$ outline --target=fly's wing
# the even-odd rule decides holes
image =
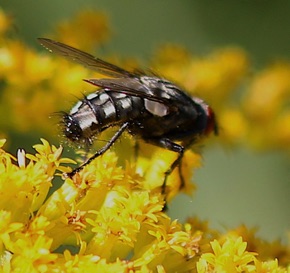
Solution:
[[[117,66],[102,60],[80,50],[59,42],[44,38],[38,38],[39,42],[50,51],[54,52],[70,60],[72,60],[86,67],[112,77],[108,79],[87,79],[86,81],[101,88],[105,88],[111,91],[116,92],[124,93],[128,95],[139,97],[160,103],[161,103],[167,106],[171,112],[175,112],[179,106],[180,107],[179,103],[182,99],[178,97],[186,95],[177,88],[174,90],[170,90],[170,88],[158,88],[157,86],[149,87],[148,84],[139,81],[142,77],[140,72],[132,73]],[[158,80],[151,78],[152,83],[153,82]],[[174,85],[169,85],[169,87],[174,87]]]
[[[147,84],[141,81],[142,77],[134,78],[118,78],[108,79],[85,79],[84,81],[105,89],[109,91],[117,92],[126,94],[131,96],[135,96],[161,103],[167,106],[171,112],[175,112],[179,108],[186,105],[187,103],[191,104],[192,100],[189,96],[172,83],[155,78],[147,77],[151,79],[151,84]]]
[[[49,50],[49,51],[54,52],[72,61],[74,61],[88,68],[96,71],[105,75],[113,77],[136,77],[136,74],[132,73],[117,66],[97,58],[92,55],[70,46],[50,39],[44,38],[38,38],[39,43]]]
[[[116,78],[112,79],[85,79],[84,81],[90,83],[99,87],[107,89],[111,91],[116,92],[127,94],[127,95],[139,97],[154,101],[168,105],[169,105],[169,101],[164,98],[155,95],[152,91],[153,90],[147,90],[140,82],[138,78]]]

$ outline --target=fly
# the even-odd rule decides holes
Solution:
[[[74,61],[111,78],[91,79],[85,79],[85,81],[100,88],[95,92],[90,94],[76,104],[69,113],[64,113],[62,118],[63,132],[66,138],[75,143],[92,144],[94,136],[113,126],[119,126],[118,130],[107,143],[84,163],[66,175],[72,177],[95,159],[106,152],[124,132],[128,131],[131,135],[141,137],[145,142],[178,153],[177,157],[165,174],[161,192],[165,193],[167,178],[177,166],[181,181],[181,189],[184,185],[184,180],[181,171],[181,165],[184,151],[201,138],[212,132],[217,134],[218,128],[214,113],[210,107],[200,98],[190,96],[178,86],[167,80],[153,75],[148,75],[141,71],[131,72],[65,44],[45,38],[38,38],[39,42],[50,51],[54,52],[70,60]]]

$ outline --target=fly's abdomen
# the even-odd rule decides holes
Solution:
[[[63,119],[64,133],[67,138],[74,142],[92,142],[92,137],[110,126],[116,125],[133,118],[140,116],[144,108],[142,99],[137,97],[131,96],[121,93],[111,91],[101,90],[85,97],[84,99],[80,101],[74,106],[69,114],[64,114]]]

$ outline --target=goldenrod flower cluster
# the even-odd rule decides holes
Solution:
[[[129,163],[123,168],[118,166],[116,154],[108,152],[87,167],[81,174],[77,174],[73,179],[66,178],[61,186],[48,197],[48,192],[56,175],[69,170],[62,164],[74,162],[68,158],[61,158],[62,147],[49,146],[48,141],[42,140],[42,144],[34,146],[36,155],[26,154],[24,150],[19,150],[17,159],[0,149],[0,172],[1,176],[0,193],[1,197],[0,206],[1,227],[0,232],[0,262],[3,272],[152,272],[156,270],[162,272],[180,270],[189,271],[195,267],[196,260],[195,256],[199,251],[199,242],[202,236],[200,231],[193,231],[190,226],[184,226],[177,222],[172,220],[163,212],[164,198],[160,192],[159,180],[155,180],[155,189],[146,189],[144,178],[136,172],[136,167]]]
[[[0,72],[1,94],[1,103],[0,114],[3,118],[0,120],[0,124],[2,131],[2,135],[6,131],[16,131],[19,133],[36,133],[37,131],[47,136],[56,135],[54,129],[57,119],[48,120],[48,117],[54,117],[54,113],[64,109],[68,109],[76,100],[82,96],[80,91],[86,90],[87,84],[83,83],[82,79],[88,78],[90,71],[78,65],[73,65],[65,60],[60,60],[56,61],[46,52],[40,53],[22,42],[16,39],[13,33],[13,27],[11,19],[0,8]],[[103,14],[88,12],[82,13],[69,24],[66,22],[61,23],[55,31],[56,32],[55,39],[65,38],[68,43],[81,45],[89,49],[97,43],[98,45],[106,39],[108,33],[107,28],[107,24]],[[74,30],[76,25],[80,25],[84,27],[77,40],[73,41],[71,37],[77,37],[70,34]],[[99,35],[92,35],[96,31]],[[88,45],[85,41],[90,41]],[[87,39],[88,35],[92,38]]]
[[[71,179],[67,178],[62,182],[57,182],[56,177],[69,170],[64,164],[74,162],[70,159],[61,157],[62,147],[50,146],[46,140],[42,140],[42,144],[35,145],[36,154],[26,154],[24,150],[19,150],[16,158],[1,148],[0,153],[0,223],[0,272],[149,272],[289,272],[277,263],[289,264],[289,250],[278,243],[271,245],[256,238],[253,231],[249,231],[244,227],[222,235],[209,229],[206,224],[191,218],[184,226],[176,220],[171,220],[163,210],[164,198],[160,189],[160,178],[149,176],[149,178],[138,173],[136,164],[128,162],[125,167],[118,165],[116,153],[107,152]],[[53,183],[61,183],[60,187],[49,195],[49,189]],[[147,168],[145,164],[140,163],[139,168]],[[176,191],[169,184],[169,191]],[[159,162],[153,158],[151,164]],[[197,166],[194,160],[191,168]],[[2,147],[6,141],[1,141]]]
[[[243,226],[222,234],[197,219],[190,219],[184,224],[169,218],[164,210],[165,197],[161,189],[165,172],[176,157],[174,153],[155,148],[140,153],[137,161],[128,158],[121,164],[119,154],[109,151],[95,160],[72,178],[68,178],[63,174],[72,170],[67,164],[76,163],[71,159],[62,157],[62,147],[57,147],[42,139],[40,144],[34,145],[35,153],[31,154],[19,149],[16,157],[4,150],[5,139],[0,142],[0,272],[143,272],[279,272],[290,272],[289,261],[289,248],[282,246],[279,242],[269,243],[256,237],[255,230],[249,230]],[[279,64],[269,67],[249,80],[249,61],[244,51],[232,48],[217,51],[204,58],[192,57],[186,50],[178,46],[167,46],[160,50],[152,63],[164,76],[176,80],[188,90],[206,99],[216,110],[220,124],[221,138],[225,143],[232,144],[246,143],[261,149],[288,147],[290,127],[286,123],[289,118],[286,102],[289,92],[289,64]],[[90,72],[81,67],[53,57],[45,52],[39,53],[11,36],[12,20],[0,9],[0,60],[1,114],[6,119],[0,119],[1,134],[9,135],[9,131],[27,132],[37,131],[51,137],[52,129],[44,119],[55,111],[67,109],[68,94],[76,94],[88,87],[80,80],[89,77]],[[93,11],[84,11],[70,21],[61,23],[55,30],[56,37],[63,37],[62,41],[89,50],[108,39],[108,24],[104,15]],[[182,172],[186,183],[182,190],[189,194],[195,189],[190,181],[195,169],[201,166],[201,156],[188,150],[183,161]],[[169,177],[165,195],[168,202],[180,192],[180,178],[176,169]],[[248,90],[237,100],[238,93],[245,84]],[[82,32],[76,32],[77,26],[83,26]],[[262,137],[267,128],[267,137]],[[51,190],[53,185],[58,187]]]

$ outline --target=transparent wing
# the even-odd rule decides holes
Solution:
[[[165,104],[172,111],[176,111],[176,106],[171,96],[165,98],[162,94],[166,91],[158,88],[150,88],[140,82],[140,76],[144,72],[137,71],[134,73],[123,69],[117,66],[97,58],[92,55],[70,46],[47,38],[38,38],[38,41],[47,49],[52,52],[54,52],[68,59],[76,62],[90,69],[95,70],[105,75],[110,76],[114,78],[102,79],[86,79],[85,81],[102,88],[106,88],[110,91],[115,92],[124,93],[128,95],[139,97],[161,103]],[[176,96],[172,96],[176,99]]]
[[[162,103],[168,106],[171,106],[171,102],[169,100],[157,95],[152,92],[153,90],[148,91],[145,86],[141,84],[138,78],[116,78],[114,79],[85,79],[84,81],[102,88],[108,89],[108,91],[123,93],[131,96],[135,96]]]
[[[70,60],[78,63],[90,69],[95,70],[102,74],[114,77],[136,77],[137,75],[105,61],[95,57],[92,55],[70,46],[47,38],[38,38],[39,43],[49,50],[49,51],[54,52]]]

